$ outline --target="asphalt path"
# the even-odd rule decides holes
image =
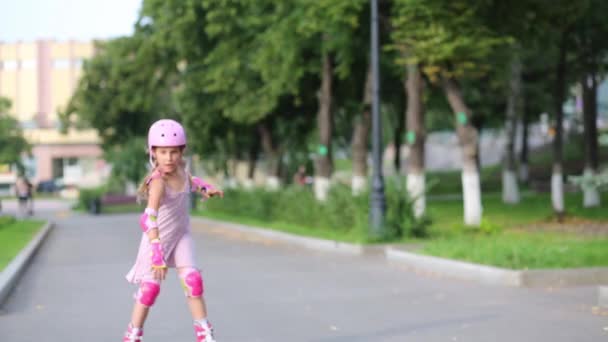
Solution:
[[[386,263],[380,256],[347,256],[336,253],[315,251],[262,239],[253,239],[215,227],[195,224],[193,230],[198,260],[203,271],[206,298],[218,341],[259,341],[280,342],[303,341],[329,342],[378,341],[534,341],[608,341],[608,311],[596,307],[597,287],[581,287],[561,289],[525,289],[483,285],[412,272],[398,265]],[[135,288],[124,279],[136,255],[140,233],[135,214],[94,216],[70,213],[65,205],[40,206],[35,215],[55,220],[56,225],[4,306],[0,315],[0,342],[78,341],[120,341],[130,316]],[[145,326],[145,341],[194,341],[190,315],[175,272],[171,270]]]

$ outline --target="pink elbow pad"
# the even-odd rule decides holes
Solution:
[[[200,178],[195,176],[191,178],[192,182],[198,189],[202,189],[206,191],[212,189],[214,189],[213,186],[208,183],[207,183]]]
[[[164,255],[160,241],[160,239],[155,239],[151,241],[151,256],[152,268],[165,268],[167,267],[164,260]]]
[[[151,208],[146,208],[144,212],[140,217],[139,223],[142,230],[145,234],[148,230],[155,228],[158,228],[157,217],[158,215],[157,211]]]

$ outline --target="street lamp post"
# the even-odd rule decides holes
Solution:
[[[382,238],[385,236],[384,223],[384,216],[386,205],[384,190],[384,183],[382,173],[382,133],[381,120],[379,108],[380,103],[379,84],[379,62],[378,11],[377,0],[371,0],[371,56],[372,78],[372,153],[373,161],[372,190],[370,196],[370,224],[371,228],[370,233],[371,237],[376,238]]]

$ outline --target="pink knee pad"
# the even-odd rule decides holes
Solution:
[[[160,286],[158,283],[146,281],[142,283],[139,289],[136,297],[140,303],[148,307],[150,307],[154,304],[157,297],[160,291]]]
[[[190,268],[180,273],[180,277],[182,281],[182,285],[185,291],[186,297],[198,297],[202,296],[204,289],[203,281],[200,273],[197,269]]]

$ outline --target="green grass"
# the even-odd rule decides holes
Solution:
[[[43,227],[44,221],[26,220],[24,221],[18,221],[0,226],[0,271],[4,269],[21,250],[21,249],[25,247],[33,237]]]
[[[510,228],[520,225],[550,220],[554,216],[549,194],[528,193],[523,194],[521,204],[511,205],[502,203],[501,194],[483,194],[482,200],[483,204],[483,217],[484,223],[494,225],[501,229]],[[461,229],[463,225],[463,204],[461,200],[437,200],[428,202],[428,213],[434,219],[431,228],[432,233],[442,234]],[[573,217],[604,221],[608,221],[608,211],[605,207],[591,208],[583,208],[582,203],[582,193],[566,194],[565,203],[567,217]],[[608,193],[602,193],[602,203],[608,203]]]
[[[428,206],[429,213],[434,218],[430,238],[413,240],[408,238],[403,238],[392,243],[421,243],[424,247],[420,253],[513,269],[559,268],[608,266],[608,238],[586,238],[564,233],[539,233],[510,230],[530,223],[550,221],[553,216],[549,195],[526,193],[520,205],[507,205],[502,203],[499,194],[484,195],[484,221],[481,228],[490,234],[462,226],[462,202],[457,200],[429,201]],[[210,211],[197,210],[194,214],[210,218],[272,229],[300,235],[353,243],[368,243],[367,239],[355,230],[347,235],[338,231],[321,230],[282,222],[271,222]],[[608,221],[608,212],[601,208],[586,209],[581,206],[582,199],[580,194],[568,194],[566,198],[568,217],[586,218],[595,220]],[[604,204],[608,200],[608,196],[604,192],[603,197]]]
[[[463,205],[460,200],[432,201],[428,202],[428,212],[434,220],[430,230],[433,238],[426,241],[422,253],[449,258],[515,269],[534,268],[555,268],[608,266],[608,238],[586,238],[565,233],[537,233],[514,230],[530,224],[552,221],[554,217],[549,194],[539,194],[527,193],[523,198],[522,203],[515,205],[502,204],[500,195],[483,195],[483,217],[482,228],[494,233],[492,234],[475,233],[463,226]],[[583,208],[581,194],[566,194],[566,218],[580,218],[608,222],[608,211],[605,207],[593,208]],[[602,193],[603,204],[608,202],[608,193]]]
[[[323,229],[319,229],[312,227],[307,227],[290,223],[273,221],[272,222],[240,216],[236,216],[223,213],[204,210],[196,210],[191,214],[198,216],[206,217],[212,219],[236,223],[264,228],[268,228],[273,230],[280,231],[297,235],[332,240],[351,243],[361,243],[365,241],[365,237],[359,234],[355,231],[351,231],[345,234],[344,232]]]
[[[462,194],[461,170],[453,170],[451,171],[436,171],[427,173],[427,182],[432,184],[429,190],[429,195],[458,194]],[[492,166],[488,167],[482,168],[480,176],[480,181],[483,192],[497,192],[501,190],[501,166]]]
[[[564,162],[583,161],[584,155],[583,156],[584,146],[583,136],[578,134],[569,136],[567,141],[563,145],[562,157]],[[553,148],[552,144],[548,144],[536,150],[531,152],[529,160],[531,164],[544,165],[550,166],[553,161]],[[608,151],[608,147],[604,146],[599,146],[599,150],[598,152],[600,156],[605,155]]]
[[[513,269],[567,268],[608,266],[608,238],[597,239],[585,238],[565,234],[529,233],[508,231],[503,233],[490,235],[476,234],[464,234],[447,238],[436,239],[425,242],[421,253],[436,256]]]
[[[337,158],[335,159],[334,160],[334,165],[335,171],[343,171],[352,172],[352,160],[350,159],[343,159]]]

